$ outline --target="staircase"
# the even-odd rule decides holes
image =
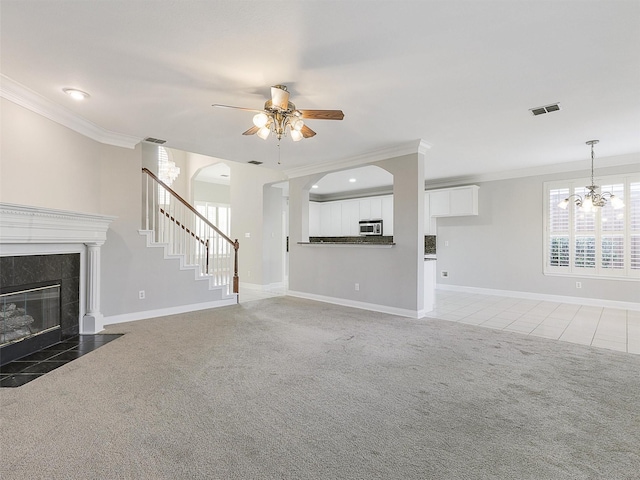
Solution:
[[[233,241],[149,170],[142,168],[142,183],[143,201],[141,234],[146,236],[147,246],[163,248],[165,258],[176,258],[180,260],[180,269],[193,269],[196,280],[208,281],[210,290],[219,290],[222,299],[235,297],[238,302],[238,288],[239,284],[238,271],[238,240]]]

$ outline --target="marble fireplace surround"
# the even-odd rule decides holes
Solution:
[[[92,334],[103,330],[103,316],[100,310],[100,249],[106,240],[106,235],[109,225],[116,217],[5,203],[0,203],[0,256],[20,256],[80,253],[80,264],[79,333],[84,334]]]

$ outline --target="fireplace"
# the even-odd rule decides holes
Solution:
[[[0,293],[0,364],[2,365],[53,344],[57,343],[61,340],[60,307],[60,283],[52,284],[35,284],[27,286],[12,292]]]
[[[24,337],[40,343],[50,331],[63,339],[74,335],[99,333],[103,328],[100,307],[100,247],[105,243],[108,226],[116,217],[12,204],[0,203],[0,295],[12,294],[22,290],[31,290],[58,284],[59,298],[58,302],[59,318],[58,327],[45,327],[42,333],[29,334]],[[29,313],[17,316],[30,316],[35,319],[31,323],[29,318],[16,319],[15,309],[22,308],[14,300],[6,306],[3,315],[7,317],[13,315],[13,323],[28,322],[30,326],[35,324],[36,316]],[[27,340],[0,340],[2,346],[22,344]],[[4,347],[1,362],[6,363]],[[46,290],[46,297],[50,296],[53,290]],[[12,315],[7,308],[15,310]],[[10,329],[5,323],[3,329]]]
[[[81,272],[80,253],[70,254],[30,255],[0,257],[0,363],[4,364],[79,333],[80,293],[80,278]]]

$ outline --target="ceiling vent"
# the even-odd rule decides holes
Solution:
[[[157,144],[163,144],[167,142],[164,140],[158,139],[151,137],[149,137],[144,139],[144,141]]]
[[[250,164],[257,165],[261,165],[263,162],[253,160],[248,162]]]
[[[534,116],[540,115],[556,111],[559,111],[560,109],[559,103],[554,103],[556,104],[552,104],[545,106],[529,109]]]

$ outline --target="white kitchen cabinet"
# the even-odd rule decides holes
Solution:
[[[449,190],[440,190],[438,191],[429,191],[430,207],[430,216],[434,217],[441,216],[448,216],[450,207],[449,194]]]
[[[382,206],[381,218],[383,221],[383,235],[388,236],[393,235],[393,196],[391,195],[381,197],[381,208]]]
[[[479,187],[476,185],[468,185],[468,186],[448,188],[428,191],[430,216],[435,217],[465,216],[470,215],[478,215],[478,195]]]
[[[341,202],[332,202],[330,206],[331,208],[331,221],[330,225],[329,236],[342,236],[342,206]]]
[[[371,213],[371,198],[359,199],[359,220],[372,220]]]
[[[356,199],[325,202],[309,202],[309,236],[359,236],[359,220],[383,219],[383,235],[393,235],[393,194],[384,196],[370,197]]]
[[[321,235],[320,212],[320,204],[316,202],[309,202],[309,236],[313,237]]]
[[[382,198],[380,197],[374,197],[370,199],[370,205],[371,203],[370,211],[371,219],[376,219],[374,220],[381,219],[382,217]]]
[[[329,236],[331,229],[331,203],[320,203],[320,236]]]
[[[359,236],[359,200],[349,200],[342,203],[342,236]]]

